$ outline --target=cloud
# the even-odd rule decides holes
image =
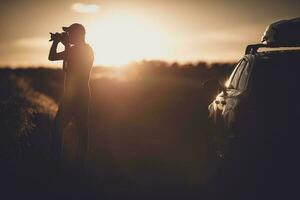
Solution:
[[[71,5],[71,10],[75,11],[73,12],[82,13],[97,13],[99,10],[99,6],[95,4],[89,4],[79,3],[75,3]]]
[[[18,47],[32,48],[36,48],[47,47],[49,44],[48,39],[49,41],[49,38],[39,37],[34,37],[30,38],[22,38],[15,40],[12,44],[13,46]]]

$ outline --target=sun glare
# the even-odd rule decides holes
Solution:
[[[230,81],[232,80],[228,79],[227,79],[224,84],[226,88],[227,87],[228,88],[230,84]]]
[[[157,58],[162,59],[167,56],[168,48],[168,38],[166,33],[158,26],[144,19],[132,16],[118,14],[120,15],[111,15],[100,19],[87,25],[87,40],[94,49],[95,57],[95,65],[118,66],[122,66],[127,64],[132,61]]]

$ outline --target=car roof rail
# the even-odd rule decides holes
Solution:
[[[258,49],[261,48],[274,48],[291,47],[300,47],[300,44],[288,45],[290,44],[281,44],[283,45],[271,44],[259,43],[257,44],[251,44],[246,47],[245,54],[253,54],[257,53]]]

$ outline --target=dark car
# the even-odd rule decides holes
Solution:
[[[258,139],[267,139],[268,136],[274,139],[280,137],[289,137],[291,131],[295,131],[300,134],[299,128],[300,118],[299,102],[300,70],[300,50],[286,50],[284,51],[272,51],[258,52],[245,55],[238,63],[227,82],[227,86],[216,98],[209,106],[209,115],[214,125],[214,134],[218,137],[220,143],[224,142],[223,148],[228,148],[230,140],[234,140],[239,138],[252,136]],[[228,149],[218,150],[221,151],[227,151]],[[223,154],[226,152],[219,152]]]
[[[236,66],[227,82],[223,85],[213,80],[207,82],[205,87],[210,87],[215,84],[221,91],[209,106],[209,117],[213,123],[213,132],[216,149],[219,157],[230,156],[237,153],[242,154],[247,152],[251,153],[270,150],[271,154],[275,152],[274,149],[287,150],[291,147],[291,142],[300,132],[300,103],[298,102],[300,89],[300,35],[295,36],[284,39],[285,34],[291,36],[293,32],[297,35],[300,29],[300,18],[296,19],[280,21],[269,26],[263,37],[263,43],[251,45],[246,48],[246,53]],[[291,26],[291,30],[286,30]]]
[[[254,199],[272,199],[277,198],[279,193],[283,195],[281,199],[292,199],[287,197],[297,192],[299,170],[300,118],[300,47],[300,19],[277,22],[268,28],[263,38],[263,43],[247,46],[245,54],[235,67],[230,77],[224,85],[215,80],[207,81],[203,86],[209,90],[218,90],[219,92],[209,107],[209,117],[213,125],[212,130],[214,149],[217,154],[217,164],[227,178],[217,179],[216,183],[222,184],[220,187],[233,193],[244,190],[257,195]],[[293,31],[299,35],[284,39],[284,35],[292,35]],[[286,30],[292,23],[292,30]]]

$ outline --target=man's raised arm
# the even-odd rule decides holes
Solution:
[[[54,34],[50,33],[51,35],[51,40],[53,40],[53,42],[51,46],[48,58],[50,61],[63,60],[65,59],[66,55],[65,51],[61,52],[58,53],[57,50],[58,43],[60,42],[60,37],[58,33]]]
[[[57,52],[57,47],[59,42],[57,41],[53,41],[52,46],[51,46],[48,58],[51,61],[61,60],[65,59],[65,51],[58,53]]]

